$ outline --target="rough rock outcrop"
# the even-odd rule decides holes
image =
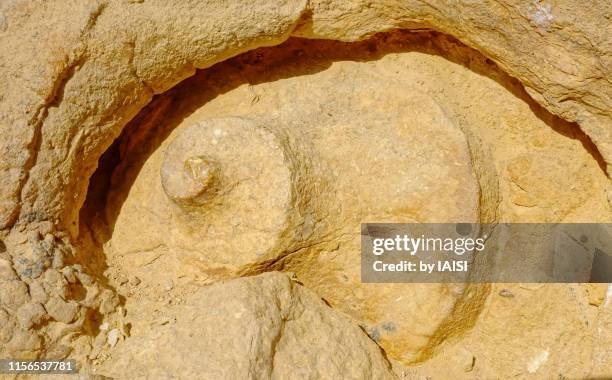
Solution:
[[[157,93],[161,93],[192,74],[196,68],[203,68],[253,48],[280,43],[291,35],[352,41],[395,28],[429,28],[453,35],[480,51],[522,82],[533,97],[551,112],[571,121],[577,121],[594,142],[609,166],[612,161],[611,115],[610,52],[612,48],[609,36],[611,5],[604,0],[586,7],[569,2],[555,7],[548,3],[497,1],[449,6],[441,2],[406,2],[386,1],[374,5],[364,1],[317,1],[308,3],[301,0],[240,2],[169,3],[165,1],[134,2],[93,0],[84,2],[58,0],[17,2],[5,11],[2,36],[2,95],[0,131],[6,138],[2,140],[3,161],[0,225],[8,228],[18,220],[24,225],[33,220],[56,220],[61,228],[76,234],[78,211],[84,200],[88,178],[95,169],[97,160],[129,120]],[[40,30],[50,31],[40,38]]]
[[[0,357],[10,358],[14,357],[34,359],[40,357],[64,358],[69,356],[81,358],[84,353],[73,352],[74,347],[80,345],[79,338],[84,338],[87,345],[86,335],[91,333],[97,314],[103,316],[114,312],[119,303],[117,295],[100,281],[99,277],[93,276],[74,259],[75,252],[66,237],[58,240],[51,225],[47,224],[48,229],[43,236],[37,231],[32,231],[28,235],[13,233],[0,251]]]
[[[108,233],[99,215],[83,223],[83,230],[92,230],[105,243],[105,255],[116,279],[137,277],[143,282],[135,289],[126,285],[124,294],[157,294],[173,281],[176,295],[182,297],[177,277],[204,283],[245,272],[254,273],[272,268],[293,271],[303,283],[325,298],[332,306],[355,317],[391,357],[408,363],[429,358],[450,338],[468,332],[484,305],[488,287],[402,284],[359,284],[359,221],[421,220],[589,221],[606,220],[609,210],[603,189],[608,181],[583,135],[571,133],[572,125],[539,109],[515,82],[468,48],[442,35],[394,33],[359,44],[293,40],[277,48],[261,49],[203,71],[157,99],[136,119],[103,161],[119,153],[118,165],[110,168],[108,192],[87,201],[86,209],[95,210],[105,203],[107,222],[114,227]],[[250,244],[269,253],[234,256],[222,246],[234,240],[216,242],[202,223],[192,217],[192,206],[185,215],[163,188],[164,162],[185,141],[188,146],[215,146],[206,150],[212,159],[220,152],[245,148],[256,138],[238,144],[232,134],[225,139],[220,132],[241,125],[240,135],[249,136],[262,127],[273,141],[285,141],[283,150],[292,153],[285,166],[301,160],[305,170],[292,170],[291,182],[309,183],[311,187],[279,185],[276,196],[255,181],[247,181],[238,193],[269,197],[287,196],[281,189],[301,189],[294,198],[305,200],[308,207],[283,206],[287,213],[301,214],[283,239]],[[236,242],[262,233],[253,222],[269,211],[257,208],[243,215],[236,231]],[[236,160],[217,159],[222,174],[224,164],[259,165],[236,153]],[[226,219],[213,211],[205,221],[210,225]],[[213,205],[223,211],[224,192]],[[140,310],[143,306],[134,302],[127,310]],[[229,270],[215,270],[222,261]],[[214,210],[202,204],[204,213]],[[525,169],[515,170],[521,161]]]
[[[124,318],[132,318],[136,338],[146,324],[138,316],[183,306],[200,285],[235,276],[271,270],[291,271],[335,308],[352,316],[393,358],[409,364],[431,358],[418,374],[461,377],[469,370],[484,376],[608,376],[612,363],[607,334],[610,296],[594,296],[591,287],[567,285],[524,291],[513,287],[491,290],[486,286],[370,286],[359,283],[356,232],[363,221],[611,221],[612,207],[612,145],[611,25],[612,5],[602,0],[589,3],[503,0],[481,2],[322,0],[168,2],[162,0],[9,0],[0,5],[0,356],[71,357],[102,364],[122,337],[132,340]],[[235,132],[228,147],[188,143],[203,136],[191,131],[177,153],[189,150],[189,157],[161,154],[188,126],[210,123],[215,117],[252,119],[260,133]],[[224,198],[225,173],[245,175],[241,162],[266,175]],[[278,49],[260,49],[229,59],[256,48],[281,44],[292,36],[356,42],[393,29],[438,31],[422,33],[392,32],[353,44],[292,39]],[[232,201],[209,222],[190,212],[211,201]],[[223,230],[219,241],[200,239],[203,223]],[[249,153],[228,164],[228,154],[242,138]],[[494,316],[499,313],[515,316],[522,328],[504,329],[515,320]],[[536,298],[549,296],[551,306],[543,309]],[[447,373],[443,363],[449,358],[459,364]],[[561,353],[569,345],[582,361]],[[533,325],[545,332],[524,336]],[[398,127],[389,134],[380,120]],[[99,179],[88,184],[100,162]],[[490,355],[491,346],[508,345]],[[529,347],[528,360],[520,355]],[[212,150],[218,161],[206,157]],[[266,185],[278,193],[266,194]],[[555,299],[568,307],[555,307]]]
[[[356,71],[350,80],[335,79],[332,70],[302,93],[316,100],[309,103],[299,95],[277,104],[273,117],[263,115],[205,119],[197,124],[177,129],[146,161],[127,191],[122,184],[134,166],[129,159],[114,172],[108,204],[113,231],[106,246],[106,255],[120,268],[139,268],[154,255],[174,263],[177,272],[148,274],[155,279],[189,274],[197,281],[205,283],[276,268],[292,271],[334,306],[352,315],[372,332],[393,325],[386,348],[395,357],[407,361],[415,360],[429,348],[431,338],[448,319],[457,302],[464,302],[465,287],[460,285],[364,285],[360,283],[359,226],[362,221],[410,220],[423,222],[480,220],[480,187],[473,169],[468,143],[463,133],[433,98],[406,83],[390,84],[388,78],[368,78]],[[171,181],[192,182],[191,156],[215,162],[218,185],[199,195],[204,202],[195,204],[184,196],[177,202]],[[474,302],[481,302],[487,289],[483,288],[468,297]],[[228,107],[228,113],[239,109],[239,105]],[[177,187],[190,192],[190,184]],[[322,252],[335,252],[327,260]],[[274,107],[269,98],[260,101]],[[144,216],[148,223],[138,223]]]
[[[111,359],[97,372],[111,377],[139,379],[162,378],[258,379],[393,379],[395,376],[379,348],[361,329],[346,317],[334,312],[315,294],[294,282],[286,275],[273,272],[216,284],[203,288],[191,296],[187,303],[172,310],[171,322],[150,331],[142,336],[134,336],[118,346]]]

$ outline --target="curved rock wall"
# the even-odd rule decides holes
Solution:
[[[579,124],[595,143],[608,165],[612,162],[610,100],[610,33],[601,33],[600,28],[609,28],[610,4],[604,1],[588,6],[597,13],[572,2],[553,6],[545,2],[512,2],[462,3],[447,7],[443,2],[413,3],[387,1],[375,4],[358,1],[341,2],[259,1],[246,5],[236,2],[189,2],[171,5],[164,1],[102,1],[18,1],[4,13],[2,67],[3,97],[0,128],[5,137],[2,149],[8,159],[2,167],[1,226],[10,227],[18,220],[23,224],[38,220],[52,220],[73,235],[77,234],[78,210],[83,202],[88,177],[94,172],[98,159],[129,120],[157,93],[161,93],[192,74],[196,68],[203,68],[258,46],[279,44],[292,34],[306,37],[353,40],[394,28],[431,28],[453,35],[480,51],[522,82],[533,97],[551,112]]]

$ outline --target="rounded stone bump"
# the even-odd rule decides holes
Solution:
[[[320,228],[316,224],[317,201],[311,199],[311,195],[320,193],[318,176],[312,176],[311,158],[302,153],[306,150],[298,134],[292,136],[286,135],[283,127],[270,122],[264,126],[261,120],[235,117],[206,119],[178,130],[171,142],[159,151],[158,165],[161,184],[157,182],[149,204],[153,207],[158,206],[171,214],[168,218],[174,227],[164,238],[167,243],[181,252],[181,260],[187,262],[201,273],[222,278],[234,273],[256,270],[264,263],[275,261],[285,252],[291,251],[316,235]],[[143,190],[150,191],[148,180]],[[115,240],[117,245],[131,244]],[[140,211],[140,205],[131,210]],[[158,176],[150,181],[159,181]]]
[[[220,172],[220,164],[211,158],[204,156],[190,156],[183,161],[181,165],[171,159],[165,160],[161,172],[161,182],[165,193],[171,200],[180,205],[202,205],[215,196],[219,182]]]

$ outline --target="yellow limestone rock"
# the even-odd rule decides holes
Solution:
[[[113,255],[137,257],[147,246],[159,251],[168,251],[184,262],[185,268],[196,267],[205,276],[220,278],[235,276],[240,272],[276,259],[288,249],[294,237],[299,240],[308,223],[310,205],[305,197],[311,197],[313,184],[306,175],[308,159],[302,159],[303,154],[298,148],[290,146],[288,140],[257,121],[241,118],[222,118],[203,121],[181,132],[168,146],[163,154],[157,155],[145,165],[142,176],[136,179],[124,201],[120,193],[111,195],[111,202],[121,202],[121,210],[114,225],[114,233],[109,245]],[[144,214],[148,216],[146,223],[139,222]]]
[[[0,2],[0,357],[84,357],[93,343],[106,341],[98,334],[99,319],[123,319],[115,289],[126,296],[126,308],[142,316],[180,301],[191,291],[181,281],[190,277],[208,283],[237,274],[290,268],[332,303],[362,322],[388,352],[405,362],[432,357],[433,374],[449,378],[445,354],[457,357],[463,374],[470,357],[464,350],[448,354],[459,331],[473,358],[470,375],[486,377],[558,377],[610,377],[609,300],[573,285],[545,286],[526,301],[495,300],[483,306],[486,288],[415,287],[411,303],[425,311],[398,330],[395,318],[389,323],[380,311],[395,301],[397,288],[358,286],[352,261],[357,248],[354,229],[364,219],[384,221],[388,216],[419,220],[452,219],[519,221],[610,221],[610,167],[612,153],[610,2],[601,0],[588,3],[503,0],[449,4],[445,1],[281,0],[183,2],[99,0],[21,0]],[[148,233],[133,241],[116,235],[120,255],[114,254],[101,228],[89,227],[92,218],[104,224],[102,206],[81,209],[86,197],[96,198],[97,186],[87,187],[101,157],[130,121],[137,127],[142,118],[155,121],[174,110],[173,103],[192,82],[170,89],[197,71],[256,48],[281,44],[291,36],[356,41],[396,28],[439,31],[414,38],[408,33],[391,33],[354,45],[308,41],[275,61],[262,49],[197,75],[194,84],[210,74],[213,87],[204,99],[215,104],[189,116],[188,126],[216,116],[254,118],[281,130],[271,140],[298,137],[279,150],[261,147],[286,159],[303,152],[297,162],[284,162],[273,177],[291,193],[271,202],[281,225],[261,230],[237,226],[242,238],[267,236],[264,257],[251,253],[223,262],[223,273],[185,264],[202,260],[201,250],[188,251],[190,245],[207,245],[185,232],[185,220],[164,224],[178,227],[178,232],[159,231],[161,238],[181,237],[164,245],[144,244]],[[175,209],[208,201],[222,167],[200,154],[187,158],[192,188],[185,194],[160,177],[163,155],[152,156],[140,176],[155,179],[151,193]],[[360,127],[362,113],[368,124],[377,125],[368,115],[408,115],[402,124],[438,125],[442,137],[419,128],[417,135],[438,148],[431,151],[405,140],[415,133],[379,138]],[[391,187],[374,184],[381,173],[384,184],[403,161],[376,162],[383,157],[407,158],[409,152],[394,151],[397,142],[424,154],[406,163],[421,179],[411,183],[409,174],[400,176],[398,193]],[[351,80],[364,65],[384,74],[383,86],[357,84],[381,111],[367,114],[366,103],[352,95]],[[148,204],[132,216],[133,235],[142,223],[158,223],[174,213],[150,216]],[[389,93],[376,102],[376,95],[387,90],[410,107],[431,109],[426,113],[386,108]],[[338,85],[348,96],[323,103],[317,111],[307,106]],[[134,306],[144,299],[159,297],[166,303],[142,310]],[[389,51],[378,53],[379,43],[389,38],[404,41]],[[309,194],[297,208],[286,207],[296,194]],[[122,281],[123,270],[134,271],[143,281]],[[331,147],[338,147],[354,166],[344,166]],[[435,187],[437,175],[451,174],[445,186]],[[282,89],[280,79],[294,79],[298,85]],[[362,150],[367,161],[354,163],[355,150]],[[151,288],[151,280],[159,275],[162,291]],[[39,305],[51,305],[52,313],[41,316]],[[391,317],[403,312],[404,305],[389,308]],[[433,185],[437,206],[425,195]],[[282,177],[287,173],[307,173],[300,179]],[[180,109],[179,119],[200,108]],[[397,58],[392,52],[410,53],[411,59]],[[452,36],[479,51],[481,56],[448,36]],[[297,62],[304,56],[317,58],[303,65]],[[271,79],[274,65],[286,67]],[[414,196],[408,208],[402,191]],[[350,170],[361,174],[359,179],[344,175]],[[462,186],[468,186],[466,199],[459,197]],[[312,156],[305,168],[294,165]],[[322,81],[315,73],[334,74]],[[479,201],[472,202],[476,182]],[[121,251],[132,241],[134,251]],[[471,158],[464,161],[466,142]],[[376,76],[368,69],[359,76]],[[243,74],[253,86],[244,86]],[[133,156],[139,149],[124,149]]]
[[[173,275],[189,273],[197,281],[204,282],[277,268],[291,271],[333,306],[355,317],[393,357],[409,362],[429,355],[436,342],[435,336],[452,324],[469,322],[473,316],[464,315],[461,322],[455,321],[450,313],[469,298],[475,313],[486,288],[475,292],[462,285],[432,284],[360,284],[360,223],[392,221],[476,221],[480,219],[479,187],[465,136],[433,98],[407,84],[389,84],[385,77],[354,77],[341,81],[330,72],[324,80],[335,78],[332,83],[322,82],[283,105],[274,114],[275,118],[250,119],[243,117],[206,119],[180,130],[148,159],[126,195],[119,190],[110,195],[111,213],[120,208],[107,249],[108,256],[124,268],[140,268],[150,261],[151,250],[177,270]],[[150,278],[160,279],[168,276],[168,265],[160,265],[159,272],[147,273]],[[114,178],[124,178],[118,171]],[[309,103],[302,96],[312,97]]]
[[[203,288],[191,296],[187,304],[172,310],[172,322],[118,344],[111,361],[97,373],[119,378],[142,379],[159,378],[252,379],[392,379],[396,378],[378,346],[350,319],[333,311],[312,292],[292,281],[285,274],[273,273],[237,279]]]

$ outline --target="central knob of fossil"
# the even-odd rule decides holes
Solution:
[[[220,171],[220,164],[211,158],[204,156],[191,156],[182,161],[170,160],[165,161],[161,171],[161,180],[164,191],[168,197],[178,204],[187,206],[192,205],[198,206],[204,204],[212,198],[216,194],[219,189]]]
[[[164,230],[169,230],[162,238],[167,246],[191,267],[198,268],[198,272],[219,278],[240,271],[247,271],[274,260],[291,249],[289,245],[312,234],[314,223],[312,217],[305,221],[304,215],[311,215],[311,197],[316,182],[309,176],[310,160],[302,154],[300,142],[285,135],[282,127],[248,118],[226,117],[206,119],[176,131],[174,138],[163,150],[163,160],[159,162],[160,186],[148,187],[152,197],[145,207],[158,207],[157,215],[169,214],[168,218],[171,228],[164,226]]]

